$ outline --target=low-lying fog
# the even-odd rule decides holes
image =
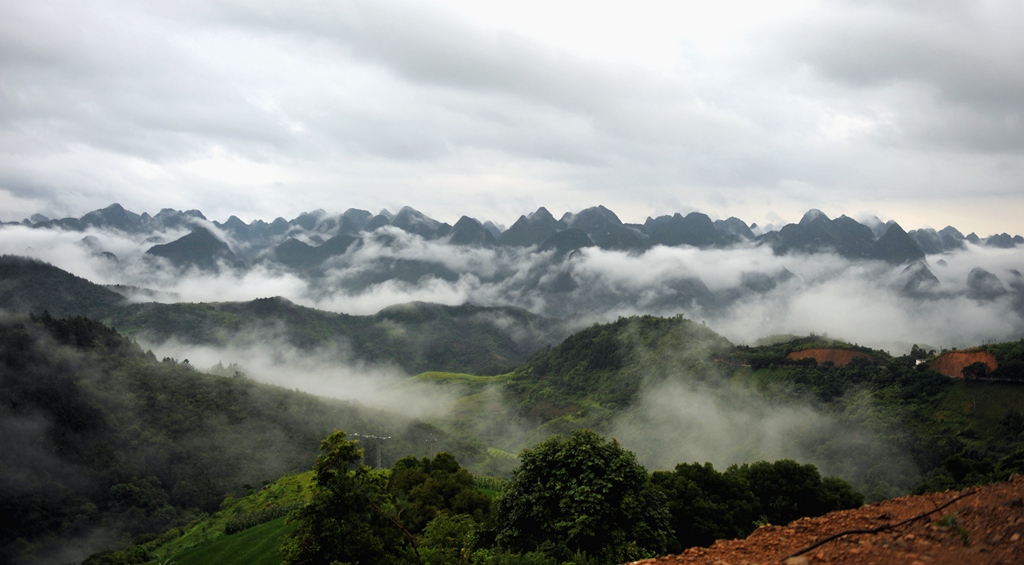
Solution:
[[[276,336],[271,329],[258,336],[247,336],[233,345],[218,347],[183,344],[174,340],[158,343],[139,342],[141,347],[153,350],[158,358],[171,357],[180,362],[186,360],[195,368],[206,372],[217,366],[236,366],[246,378],[330,398],[357,401],[367,406],[400,414],[412,418],[430,419],[441,416],[449,411],[455,399],[454,395],[433,387],[415,386],[408,382],[408,375],[398,368],[385,365],[374,365],[353,361],[343,348],[325,347],[311,351],[298,349]]]
[[[640,254],[586,248],[564,257],[532,249],[460,247],[423,239],[392,227],[379,230],[343,255],[328,259],[320,276],[304,278],[267,261],[240,273],[225,269],[219,274],[193,270],[183,275],[159,261],[140,260],[154,241],[172,241],[186,232],[158,234],[145,240],[105,231],[73,232],[5,226],[0,234],[0,253],[34,256],[96,283],[136,286],[158,292],[161,301],[240,301],[279,295],[301,305],[362,316],[394,304],[421,301],[453,305],[468,302],[486,306],[518,306],[540,315],[576,319],[581,326],[630,314],[683,315],[706,323],[734,342],[747,343],[768,335],[820,333],[900,354],[916,342],[934,347],[959,347],[1024,336],[1024,322],[1013,292],[989,300],[975,300],[965,291],[969,271],[978,266],[998,276],[1007,290],[1014,281],[1011,270],[1024,271],[1024,250],[991,248],[967,244],[965,251],[927,257],[927,265],[939,282],[926,294],[913,298],[901,290],[906,281],[905,267],[870,261],[853,261],[831,254],[774,256],[768,246],[741,246],[718,251],[685,247],[657,247]],[[387,278],[386,269],[397,261],[416,262],[427,274],[412,281]],[[115,254],[117,261],[99,254],[100,250]],[[137,298],[152,301],[152,293]],[[233,244],[224,232],[216,234]]]
[[[938,348],[1021,338],[1023,325],[1017,296],[1012,292],[987,300],[975,300],[965,291],[968,273],[978,266],[998,276],[1009,291],[1014,281],[1010,269],[1024,270],[1024,250],[969,246],[963,251],[926,259],[938,282],[924,297],[904,294],[905,267],[876,262],[847,260],[832,254],[774,256],[768,247],[745,246],[719,250],[655,247],[642,255],[588,248],[563,257],[531,249],[455,247],[386,228],[326,264],[321,276],[307,279],[268,262],[240,272],[178,274],[167,265],[140,259],[151,244],[108,232],[75,233],[5,226],[0,234],[0,253],[33,256],[97,283],[129,285],[156,291],[163,301],[241,301],[279,295],[302,305],[348,314],[371,314],[387,306],[413,301],[519,307],[547,316],[573,316],[580,326],[633,314],[682,315],[701,321],[736,343],[748,343],[776,333],[820,333],[900,354],[916,343]],[[872,437],[804,404],[776,405],[732,388],[711,387],[676,379],[646,388],[638,405],[609,429],[650,468],[666,468],[683,461],[711,461],[720,469],[733,462],[788,457],[822,464],[824,471],[855,479],[882,478],[898,489],[914,472],[906,458]],[[269,327],[264,335],[247,337],[224,349],[172,343],[141,343],[158,355],[184,359],[200,369],[237,362],[250,378],[324,396],[356,400],[374,407],[428,419],[447,413],[455,397],[430,387],[409,387],[400,369],[352,363],[341,348],[299,352],[280,341]],[[380,279],[360,287],[353,282],[398,259],[431,265],[452,276],[427,275],[414,282]],[[852,401],[864,415],[872,412],[867,397]],[[98,249],[116,254],[117,262],[97,253]],[[168,233],[162,239],[169,242],[183,233]]]

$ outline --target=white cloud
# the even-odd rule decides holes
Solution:
[[[261,263],[245,271],[223,270],[220,274],[192,271],[184,276],[141,257],[153,243],[143,238],[94,229],[83,233],[5,226],[0,233],[0,253],[34,256],[97,283],[139,286],[163,293],[161,299],[194,302],[244,301],[278,295],[303,306],[365,316],[392,305],[418,301],[451,305],[516,306],[547,316],[575,318],[579,324],[610,321],[623,314],[683,315],[704,322],[734,342],[748,343],[775,333],[821,333],[900,354],[914,343],[962,347],[989,341],[1015,339],[1024,333],[1024,321],[1010,294],[996,301],[980,302],[969,297],[966,287],[969,272],[979,266],[998,276],[1008,289],[1013,270],[1024,272],[1022,250],[969,246],[962,252],[927,257],[929,268],[940,282],[929,296],[912,298],[901,293],[904,267],[871,261],[852,261],[829,254],[775,256],[766,245],[713,250],[659,246],[640,254],[586,248],[561,260],[532,249],[498,247],[492,249],[452,246],[389,228],[379,231],[328,262],[322,276],[305,278],[282,271],[272,263]],[[106,250],[120,258],[116,263],[95,255]],[[161,233],[162,241],[174,240],[185,232]],[[95,241],[92,247],[81,242],[86,235]]]

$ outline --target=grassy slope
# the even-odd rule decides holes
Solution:
[[[220,511],[191,525],[181,536],[170,540],[151,543],[146,548],[157,563],[169,562],[179,565],[231,565],[236,564],[275,565],[281,562],[279,547],[284,538],[294,530],[295,525],[286,523],[286,517],[282,516],[237,533],[225,534],[225,527],[234,519],[279,506],[289,507],[308,500],[313,473],[309,471],[298,475],[286,476],[256,492],[241,498],[228,497]],[[503,483],[499,478],[476,476],[475,482],[478,489],[492,498],[497,495]],[[514,455],[495,450],[495,457],[516,459]]]
[[[279,565],[282,561],[279,551],[282,540],[295,529],[295,524],[286,524],[286,517],[281,517],[270,522],[249,529],[170,556],[170,561],[179,565]]]
[[[276,507],[291,507],[309,500],[312,470],[298,475],[285,476],[256,492],[241,498],[228,497],[220,510],[207,518],[191,525],[181,536],[157,547],[150,548],[151,553],[161,561],[169,560],[180,565],[210,563],[280,563],[277,551],[282,537],[294,528],[284,523],[285,517],[280,517],[269,522],[229,535],[224,533],[228,522],[260,511]]]

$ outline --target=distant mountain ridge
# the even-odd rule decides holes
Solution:
[[[543,346],[563,338],[569,331],[564,323],[510,307],[484,307],[472,305],[447,306],[419,302],[388,307],[369,317],[332,313],[301,306],[279,297],[262,298],[246,302],[188,303],[130,303],[122,295],[40,261],[22,257],[0,256],[0,311],[40,314],[45,312],[58,317],[84,316],[107,323],[132,336],[143,335],[160,344],[170,338],[185,344],[206,344],[251,346],[254,336],[258,341],[270,335],[302,351],[339,345],[355,361],[392,364],[411,374],[429,370],[445,370],[494,375],[511,369]]]
[[[158,272],[170,268],[183,277],[191,270],[240,276],[254,272],[296,274],[308,288],[305,298],[317,301],[368,292],[454,286],[466,301],[520,307],[555,318],[570,318],[584,312],[621,310],[671,314],[699,306],[708,316],[727,309],[745,297],[770,292],[780,284],[802,276],[785,268],[738,263],[739,275],[729,288],[707,284],[702,272],[685,267],[662,271],[656,289],[629,296],[631,288],[594,272],[587,264],[598,249],[627,254],[613,261],[624,266],[636,257],[664,248],[683,247],[702,250],[763,249],[777,256],[830,254],[854,261],[875,262],[875,272],[893,271],[878,280],[903,296],[934,298],[962,296],[981,302],[1004,300],[1008,293],[1013,311],[1024,317],[1024,284],[1011,268],[990,272],[981,269],[958,281],[940,280],[931,269],[947,265],[934,255],[953,254],[973,246],[1013,248],[1024,244],[1023,237],[999,234],[983,239],[955,228],[906,230],[899,223],[871,218],[859,221],[844,215],[833,219],[813,208],[797,222],[766,230],[734,217],[719,221],[699,212],[648,217],[643,224],[625,223],[609,208],[597,206],[556,217],[543,206],[504,229],[491,222],[463,216],[452,226],[405,206],[396,213],[349,209],[339,215],[316,209],[291,219],[255,220],[247,224],[234,215],[224,222],[210,221],[201,211],[164,209],[154,216],[134,213],[114,204],[79,217],[53,220],[37,214],[19,224],[33,229],[70,231],[105,230],[128,235],[134,246],[130,261],[103,247],[103,239],[89,232],[79,243],[107,270]],[[483,287],[487,288],[476,296],[465,291]],[[129,277],[114,282],[137,286]],[[634,278],[652,265],[638,266]]]
[[[90,228],[113,229],[132,234],[145,234],[173,228],[216,228],[240,244],[237,260],[250,263],[269,248],[278,256],[296,246],[288,240],[299,240],[314,248],[339,235],[356,236],[390,226],[421,237],[466,246],[543,246],[552,236],[570,229],[580,230],[598,248],[641,252],[657,245],[672,246],[687,245],[704,249],[725,247],[744,243],[769,245],[776,254],[821,252],[833,250],[843,257],[881,260],[896,264],[913,262],[927,255],[962,249],[966,242],[998,248],[1010,248],[1024,244],[1024,236],[1003,233],[981,238],[972,233],[965,236],[951,225],[938,231],[928,228],[907,231],[896,222],[865,224],[844,215],[832,220],[818,209],[808,211],[799,222],[759,234],[740,218],[717,220],[698,212],[650,217],[642,224],[623,223],[614,212],[600,205],[574,213],[567,212],[557,221],[545,207],[521,217],[505,231],[490,222],[464,216],[453,226],[431,218],[410,207],[403,207],[396,215],[384,210],[375,215],[365,210],[351,209],[335,215],[321,210],[306,212],[289,221],[279,217],[269,223],[259,219],[246,224],[233,215],[226,222],[210,221],[198,210],[180,211],[164,209],[154,216],[134,213],[115,203],[103,209],[92,211],[79,218],[50,219],[38,214],[19,223],[26,226],[81,231]],[[211,259],[213,255],[230,256],[206,242],[211,249],[190,261],[194,265]],[[319,260],[348,248],[344,245],[330,253],[318,253]],[[304,265],[312,259],[296,261]],[[164,248],[155,253],[168,253]]]

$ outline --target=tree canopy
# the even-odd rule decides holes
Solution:
[[[321,443],[321,452],[314,465],[313,494],[310,503],[296,511],[290,519],[298,523],[297,531],[282,545],[281,552],[287,565],[320,565],[328,563],[400,563],[399,555],[404,548],[401,532],[374,506],[386,487],[381,472],[359,464],[363,454],[356,441],[346,439],[345,432],[336,431]]]
[[[652,487],[647,471],[638,463],[634,454],[622,448],[615,440],[607,441],[594,431],[582,429],[574,431],[568,438],[554,437],[522,452],[520,466],[514,472],[498,502],[498,543],[513,551],[524,553],[539,551],[566,561],[582,553],[612,564],[665,552],[671,533],[665,498]]]

